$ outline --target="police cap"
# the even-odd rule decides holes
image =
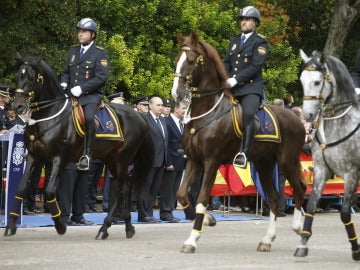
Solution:
[[[171,103],[170,99],[166,99],[168,98],[164,99],[163,100],[163,106],[167,107],[171,107]]]
[[[4,97],[8,97],[10,96],[9,91],[9,86],[5,84],[0,82],[0,95]]]
[[[145,96],[146,97],[142,97],[138,98],[133,102],[135,105],[140,104],[148,105],[149,103],[149,98]]]

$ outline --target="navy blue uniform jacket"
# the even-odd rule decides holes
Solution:
[[[61,83],[67,83],[70,89],[75,86],[80,86],[83,92],[78,99],[80,104],[83,105],[90,103],[99,103],[103,97],[103,93],[101,89],[106,83],[109,73],[109,59],[108,54],[105,49],[97,46],[94,42],[89,49],[88,49],[80,60],[80,45],[72,46],[69,50],[65,66],[64,71],[61,77]]]
[[[245,42],[243,46],[240,49],[240,43],[241,35],[237,35],[231,38],[224,61],[224,65],[230,77],[234,77],[237,81],[237,84],[231,90],[235,96],[241,96],[252,93],[259,94],[264,100],[264,83],[262,75],[262,68],[264,65],[268,54],[269,48],[267,40],[254,32]]]

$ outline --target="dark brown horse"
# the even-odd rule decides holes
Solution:
[[[178,39],[181,50],[177,58],[177,64],[172,95],[175,100],[188,100],[191,111],[191,118],[185,119],[186,124],[183,137],[183,142],[188,160],[186,165],[184,178],[177,195],[178,199],[183,206],[187,217],[194,220],[194,225],[190,236],[183,245],[181,252],[190,253],[195,252],[197,242],[204,225],[216,225],[216,220],[206,212],[209,196],[218,168],[221,164],[231,164],[234,157],[240,147],[240,140],[236,134],[232,119],[233,108],[238,107],[240,112],[237,117],[241,128],[241,108],[237,103],[232,101],[232,95],[226,86],[227,73],[217,52],[211,45],[199,40],[197,34],[193,33],[186,38],[179,34]],[[281,138],[281,142],[273,142],[255,141],[250,157],[260,176],[262,186],[267,195],[270,209],[270,222],[266,234],[259,243],[258,251],[270,251],[271,243],[275,238],[275,231],[278,208],[279,195],[273,184],[273,173],[276,163],[294,190],[295,208],[292,229],[299,234],[301,227],[301,207],[303,203],[306,186],[303,182],[299,156],[304,142],[305,134],[304,126],[296,115],[289,110],[278,106],[266,105],[274,115],[278,123]],[[202,172],[204,172],[202,185],[199,193],[195,210],[190,206],[188,196],[189,187],[196,181]]]
[[[32,119],[25,128],[24,139],[28,152],[25,171],[17,190],[14,207],[10,214],[10,218],[5,231],[5,236],[10,236],[16,234],[16,227],[15,222],[21,210],[21,204],[26,192],[29,180],[33,175],[35,169],[45,162],[52,163],[51,175],[45,191],[45,198],[48,204],[58,234],[64,234],[66,230],[66,225],[60,217],[61,212],[56,197],[56,191],[60,175],[67,163],[77,161],[83,150],[83,139],[77,134],[72,118],[72,104],[59,85],[56,74],[41,58],[28,56],[20,59],[21,66],[17,74],[17,88],[15,92],[15,99],[12,106],[18,114],[28,109],[32,109]],[[116,193],[118,197],[98,233],[95,239],[104,239],[108,237],[107,229],[111,226],[114,212],[118,205],[123,210],[127,237],[130,238],[136,233],[131,223],[130,206],[130,197],[132,185],[138,191],[145,187],[146,178],[152,166],[153,146],[145,118],[131,108],[124,105],[109,104],[115,112],[123,132],[124,140],[112,140],[96,139],[93,158],[102,160],[118,183],[119,189]],[[134,168],[130,178],[127,173],[128,167],[133,162]]]

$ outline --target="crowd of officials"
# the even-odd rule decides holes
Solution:
[[[63,220],[69,225],[80,224],[89,225],[93,223],[83,217],[85,212],[95,212],[108,211],[113,203],[111,190],[116,183],[101,161],[92,159],[92,151],[95,138],[95,125],[93,120],[98,106],[104,96],[101,88],[106,84],[109,73],[109,57],[106,50],[95,43],[98,33],[97,23],[89,18],[84,18],[76,24],[78,44],[70,47],[61,78],[59,82],[64,92],[77,98],[84,111],[85,122],[84,152],[78,163],[69,163],[62,173],[57,194]],[[148,119],[149,131],[154,143],[154,159],[151,171],[146,182],[146,196],[141,198],[133,197],[132,211],[138,211],[138,222],[153,223],[162,221],[178,223],[179,219],[172,214],[177,207],[176,192],[179,187],[186,161],[181,141],[184,125],[182,121],[188,104],[183,102],[175,103],[168,99],[157,96],[139,98],[133,101],[133,108]],[[267,58],[269,47],[267,40],[255,31],[261,20],[259,11],[254,6],[247,6],[240,11],[239,20],[242,34],[231,37],[224,61],[224,65],[229,75],[228,86],[243,108],[244,134],[238,154],[234,157],[233,165],[245,168],[249,160],[249,154],[253,145],[255,129],[255,114],[260,104],[265,102],[264,82],[262,76],[262,70]],[[29,112],[17,116],[11,109],[9,86],[0,83],[0,136],[8,132],[15,125],[25,126],[29,116]],[[38,185],[43,169],[45,173],[45,186],[51,170],[51,164],[42,164],[33,175],[27,196],[24,200],[24,214],[31,214],[48,211],[45,201],[41,212],[35,202],[39,192]],[[306,130],[306,138],[304,138],[304,151],[311,156],[310,144],[314,133],[312,124],[305,121],[300,107],[293,107],[293,96],[289,94],[282,99],[274,100],[274,104],[288,108],[296,113],[303,122]],[[286,204],[283,195],[285,177],[279,172],[281,200],[279,216],[284,216]],[[246,212],[250,211],[252,198],[241,197],[235,207]],[[360,50],[357,63],[352,74],[356,90],[359,90],[360,66]],[[99,180],[105,171],[105,181],[102,196],[102,209],[100,209],[97,197]],[[7,150],[5,141],[1,141],[1,169],[5,167]],[[120,94],[110,96],[111,102],[124,104],[124,97]],[[212,199],[213,209],[219,209],[224,202],[219,197]],[[4,209],[4,192],[2,189],[0,205]],[[154,208],[159,208],[159,220],[154,217]],[[191,191],[193,203],[197,192],[196,188]],[[194,185],[199,187],[200,180]],[[4,170],[2,170],[2,179],[4,179]]]

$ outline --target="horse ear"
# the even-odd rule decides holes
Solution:
[[[309,59],[309,58],[301,48],[300,51],[300,55],[304,63],[307,63]]]
[[[177,37],[178,43],[179,45],[183,44],[184,40],[184,38],[182,34],[181,33],[177,33]]]
[[[17,51],[16,52],[16,58],[17,60],[21,60],[22,58],[21,54]]]
[[[45,48],[42,48],[41,54],[37,61],[37,64],[41,64],[39,63],[44,59],[45,53]]]
[[[191,35],[191,39],[194,44],[198,44],[199,40],[199,39],[198,35],[194,32],[192,32]]]

